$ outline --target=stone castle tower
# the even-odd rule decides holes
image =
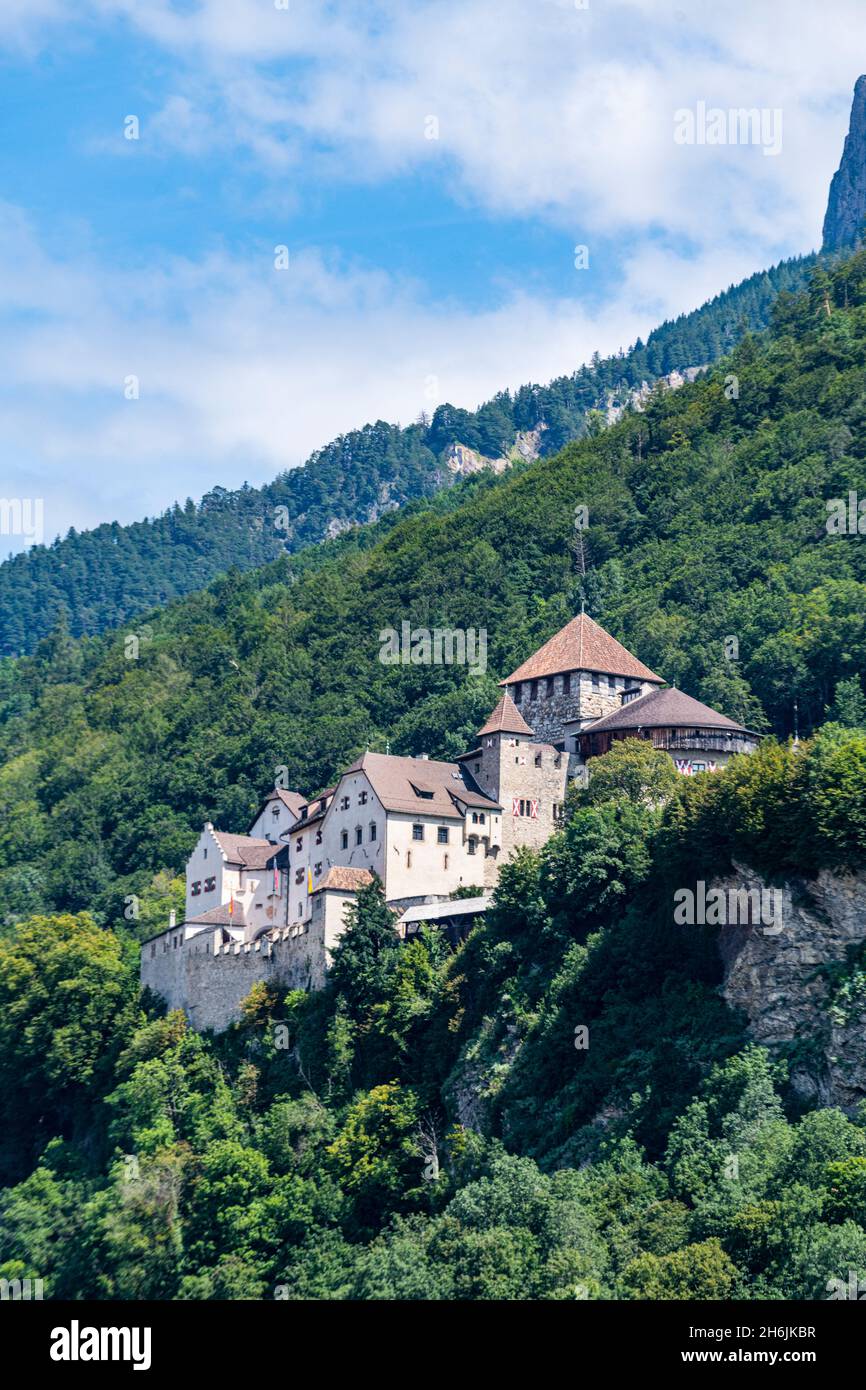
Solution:
[[[571,752],[577,752],[576,734],[589,723],[620,709],[624,690],[646,694],[666,683],[587,615],[581,612],[500,683],[513,698],[517,712],[532,729],[536,740],[546,740]]]

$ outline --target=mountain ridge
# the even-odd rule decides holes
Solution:
[[[64,614],[72,636],[92,635],[129,621],[155,606],[199,589],[230,568],[251,569],[448,486],[463,470],[452,463],[455,446],[477,455],[472,468],[521,454],[521,440],[537,431],[539,453],[549,456],[586,431],[589,412],[598,411],[611,419],[639,392],[668,374],[715,361],[747,332],[764,329],[778,293],[802,289],[816,260],[813,255],[790,258],[719,293],[701,307],[662,324],[624,354],[603,359],[596,353],[589,364],[544,386],[530,384],[512,392],[501,392],[472,412],[443,403],[430,417],[403,428],[381,421],[347,433],[314,453],[305,465],[282,474],[264,487],[214,488],[198,503],[177,503],[159,517],[124,525],[109,523],[21,553],[0,564],[0,657],[30,652]]]

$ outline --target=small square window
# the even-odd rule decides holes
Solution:
[[[413,824],[412,831],[412,835],[413,841],[423,841],[424,837],[424,828],[422,824]]]
[[[437,842],[440,844],[447,844],[449,841],[449,831],[447,827],[437,827]]]

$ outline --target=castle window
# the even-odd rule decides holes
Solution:
[[[356,841],[356,845],[361,845],[363,841],[363,830],[362,826],[358,825],[355,831]]]
[[[449,841],[449,831],[447,827],[437,827],[437,842],[440,844],[447,844]]]
[[[531,699],[534,700],[537,698],[538,692],[538,681],[532,681],[531,686]]]
[[[371,822],[369,826],[369,839],[371,842],[375,842],[377,838],[377,828],[375,822]]]
[[[297,910],[297,918],[301,918],[303,914],[303,905],[300,901]]]
[[[366,804],[368,797],[366,790],[362,790],[359,794],[358,800],[360,805]]]
[[[423,824],[413,824],[412,829],[412,835],[413,841],[423,841],[424,837],[424,828]]]
[[[350,803],[350,799],[346,794],[341,798],[340,805],[340,809],[345,810],[349,808]]]
[[[534,763],[536,767],[540,767],[542,764],[542,756],[540,752],[535,755]]]
[[[467,843],[467,852],[470,856],[474,856],[476,853],[477,845],[477,841],[475,837],[470,837]]]
[[[564,819],[564,814],[565,810],[564,803],[556,802],[552,806],[553,821],[558,822]]]
[[[296,842],[296,850],[299,854],[302,850],[303,842],[302,837],[299,837]]]
[[[275,801],[272,806],[272,817],[278,818],[280,813],[280,808],[279,803]]]
[[[341,849],[346,850],[348,847],[348,833],[345,829],[341,833]]]
[[[322,829],[318,827],[315,838],[315,842],[316,846],[321,846],[323,837]]]
[[[320,862],[315,864],[314,869],[315,874],[317,877],[321,876],[322,870],[322,863]]]
[[[204,882],[204,892],[210,892],[215,890],[216,881],[215,876],[207,878]]]
[[[296,871],[295,876],[295,883],[300,885],[303,881],[304,875],[303,867],[299,867]]]
[[[200,895],[201,891],[201,881],[194,881],[191,886],[191,895],[196,896]]]

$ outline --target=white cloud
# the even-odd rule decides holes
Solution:
[[[264,482],[342,432],[379,418],[407,423],[442,400],[472,408],[497,390],[575,369],[596,350],[616,352],[663,317],[704,300],[719,285],[752,269],[746,258],[687,263],[657,248],[629,264],[618,295],[600,311],[589,312],[576,297],[551,301],[514,292],[496,309],[474,313],[456,304],[429,305],[414,284],[349,265],[328,264],[313,248],[292,256],[289,271],[276,271],[269,246],[251,263],[213,254],[200,261],[173,260],[154,270],[110,272],[85,256],[59,262],[42,248],[20,213],[6,208],[0,224],[0,350],[10,364],[0,388],[4,409],[0,448],[5,461],[3,495],[45,496],[48,534],[114,517],[126,521],[217,483]],[[140,399],[124,399],[124,383],[131,375],[140,379]],[[77,497],[62,479],[82,478]]]
[[[597,236],[660,227],[703,248],[751,241],[756,264],[816,244],[827,183],[837,160],[856,68],[849,57],[866,48],[866,11],[861,0],[785,0],[785,4],[662,0],[593,0],[585,11],[569,0],[392,0],[388,3],[291,0],[286,11],[265,0],[206,0],[181,8],[167,0],[84,0],[79,17],[118,18],[170,52],[178,65],[173,91],[144,139],[199,153],[209,139],[212,148],[248,150],[271,173],[287,172],[300,156],[329,175],[372,181],[437,160],[460,198],[496,212],[546,217]],[[771,107],[783,111],[784,147],[778,160],[747,146],[684,148],[673,145],[673,112],[700,100],[725,107]],[[424,121],[432,113],[441,121],[438,143],[424,139]]]

